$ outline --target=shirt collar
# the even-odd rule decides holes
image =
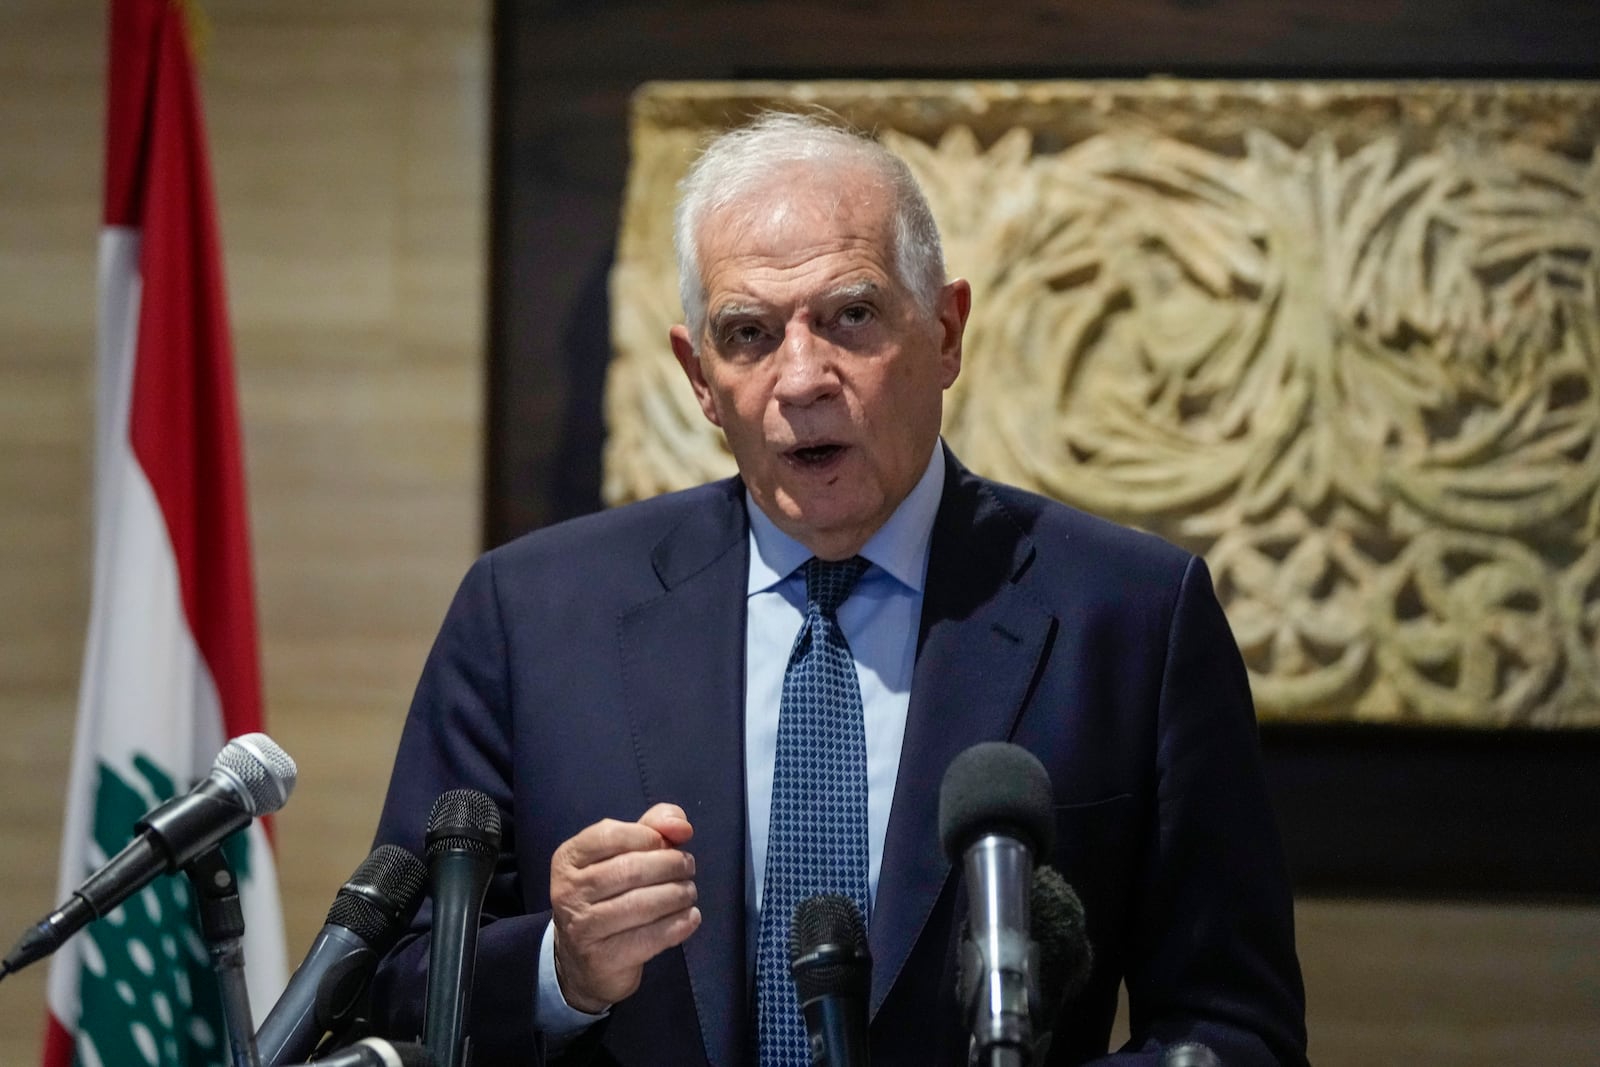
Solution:
[[[943,447],[937,440],[925,471],[908,495],[862,549],[860,555],[918,594],[923,591],[932,527],[942,497],[945,467]],[[746,506],[749,519],[751,547],[747,595],[765,591],[783,581],[813,555],[810,550],[780,530],[758,506],[746,489]]]

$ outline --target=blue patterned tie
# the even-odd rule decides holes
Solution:
[[[854,899],[864,918],[868,916],[868,838],[866,758],[861,694],[854,659],[834,614],[868,566],[866,559],[855,557],[837,563],[811,559],[804,566],[807,589],[806,617],[789,657],[782,689],[757,950],[757,1027],[760,1067],[810,1067],[809,1047],[789,969],[788,941],[793,911],[799,902],[820,892],[841,893]]]

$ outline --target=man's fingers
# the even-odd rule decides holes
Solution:
[[[575,940],[570,944],[558,929],[556,944],[558,975],[569,1003],[584,1010],[596,1011],[605,1005],[615,1003],[629,996],[637,990],[645,963],[660,953],[685,941],[701,924],[701,913],[697,907],[688,907],[667,914],[643,926],[630,928],[594,944],[583,945]],[[567,974],[579,970],[583,976],[581,984],[568,986]]]
[[[654,820],[668,818],[687,822],[687,816],[684,810],[679,805],[667,802],[662,802],[654,805],[641,815],[639,822],[649,824]]]
[[[675,804],[661,803],[653,806],[640,817],[639,823],[654,830],[673,846],[681,846],[693,837],[693,829],[683,809]]]
[[[557,851],[557,857],[576,867],[584,867],[624,853],[646,851],[682,845],[693,837],[693,829],[680,806],[662,802],[648,809],[637,822],[603,819],[585,828],[562,844]]]
[[[695,860],[691,854],[674,849],[663,849],[654,851],[625,853],[566,873],[576,896],[589,903],[597,903],[639,888],[665,883],[691,881],[695,874]]]
[[[574,902],[558,910],[558,928],[577,945],[587,946],[595,945],[631,930],[651,925],[668,916],[691,908],[697,902],[697,889],[692,881],[680,881],[641,887],[599,902]]]
[[[637,990],[643,963],[686,939],[700,925],[693,856],[679,848],[694,832],[680,806],[658,803],[633,823],[607,819],[588,826],[556,848],[551,864],[551,892],[559,982],[569,1003],[584,1009],[616,1002]]]
[[[641,823],[604,819],[587,827],[559,846],[555,859],[563,860],[573,867],[582,868],[625,853],[647,851],[668,847],[668,843],[659,832]]]
[[[641,966],[662,952],[684,942],[701,924],[701,913],[697,906],[667,914],[648,924],[621,932],[601,944],[601,949],[616,958],[632,961],[632,966]]]

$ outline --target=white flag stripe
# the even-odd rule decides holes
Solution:
[[[286,986],[289,969],[285,940],[282,934],[282,913],[278,892],[274,852],[259,821],[253,821],[248,829],[252,868],[247,878],[241,878],[241,903],[247,932],[258,931],[262,935],[249,938],[246,951],[248,966],[246,976],[254,1022],[259,1026]]]

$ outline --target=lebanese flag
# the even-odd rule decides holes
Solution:
[[[60,864],[61,899],[131,839],[135,820],[204,776],[227,738],[262,729],[261,693],[238,416],[210,174],[183,3],[173,0],[111,0],[104,220],[100,235],[93,588]],[[179,1067],[231,1063],[217,982],[195,922],[187,879],[179,874],[160,879],[67,942],[54,957],[49,978],[45,1067]],[[259,1021],[286,982],[284,940],[272,851],[259,819],[224,847],[239,878],[246,925],[244,944],[253,1013]]]

